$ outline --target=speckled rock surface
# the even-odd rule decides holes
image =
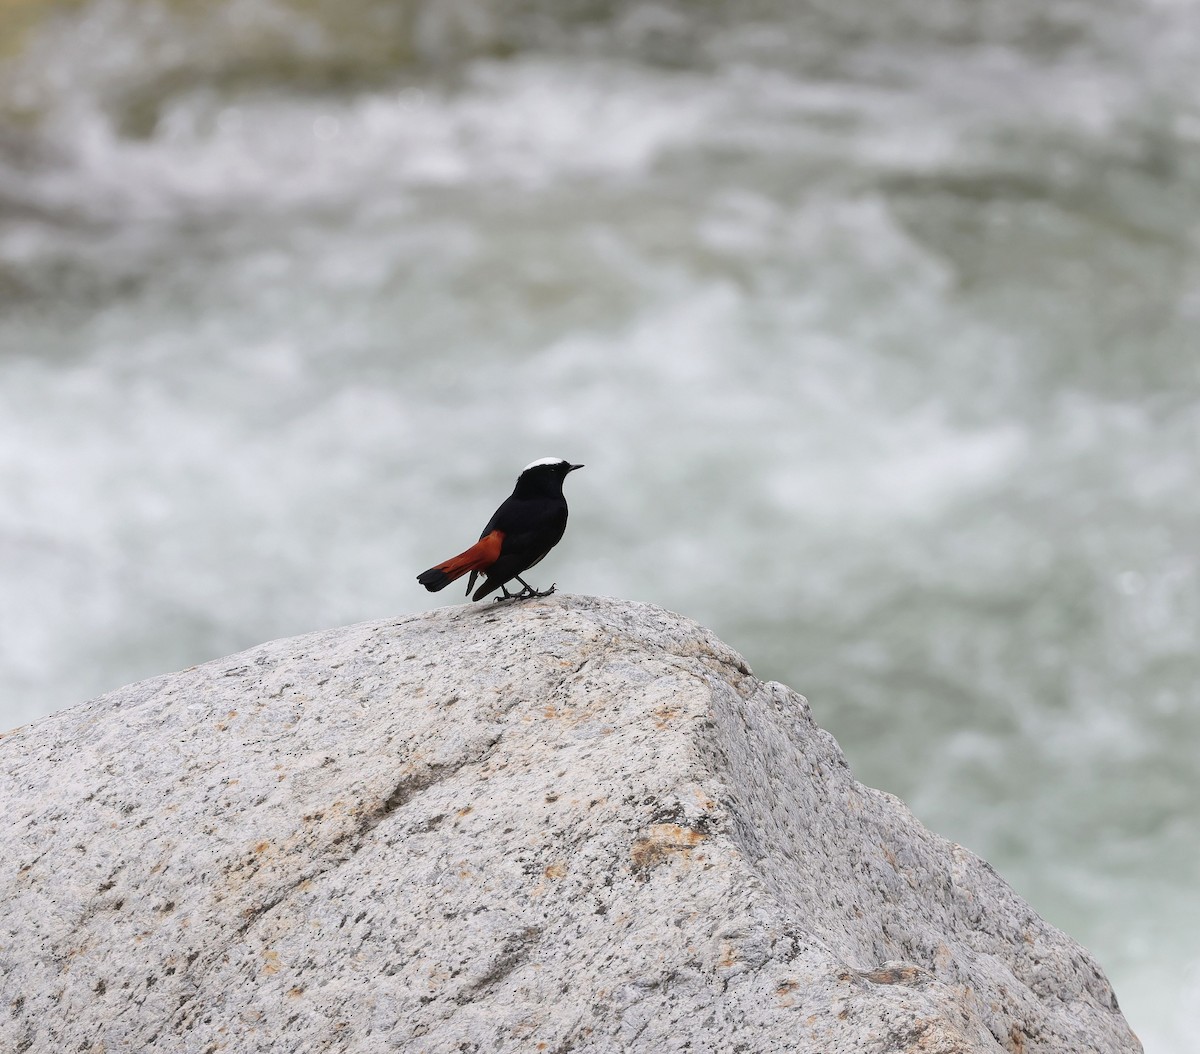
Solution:
[[[515,605],[460,607],[275,642],[227,659],[131,686],[0,737],[0,1051],[56,1052],[592,1051],[1011,1052],[1015,1054],[1140,1051],[1099,968],[1079,946],[1037,917],[984,862],[922,828],[899,800],[855,782],[833,738],[814,725],[801,696],[753,677],[741,659],[695,623],[656,608],[596,598],[559,596]]]

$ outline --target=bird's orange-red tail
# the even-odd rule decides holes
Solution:
[[[500,531],[492,531],[467,550],[419,575],[417,581],[430,591],[437,591],[469,572],[484,571],[494,563],[500,554],[504,534]]]

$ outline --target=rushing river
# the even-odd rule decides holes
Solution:
[[[755,670],[804,692],[862,780],[901,795],[928,825],[978,852],[1101,961],[1149,1054],[1195,1054],[1200,1023],[1200,12],[1190,0],[828,0],[734,4],[298,0],[19,2],[0,14],[0,720],[5,728],[119,685],[279,636],[461,600],[420,591],[414,574],[472,541],[524,462],[551,453],[588,465],[568,481],[572,526],[534,582],[655,602],[699,619],[744,653]]]

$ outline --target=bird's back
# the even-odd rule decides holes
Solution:
[[[496,530],[504,533],[505,551],[543,554],[560,541],[565,531],[568,517],[567,503],[563,495],[520,497],[515,494],[507,498],[497,510],[481,534],[481,538]]]

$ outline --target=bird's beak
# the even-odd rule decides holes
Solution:
[[[576,470],[585,467],[582,463],[577,465],[570,465],[568,469],[568,473]]]

